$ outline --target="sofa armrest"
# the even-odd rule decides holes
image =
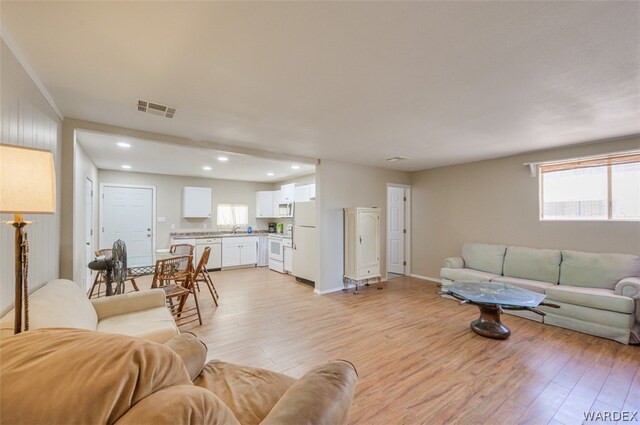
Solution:
[[[448,257],[450,258],[446,258],[443,262],[443,268],[450,268],[455,269],[464,268],[464,261],[462,257]]]
[[[160,307],[166,306],[166,295],[162,288],[153,289],[106,297],[91,300],[99,321],[108,317]]]
[[[615,294],[625,296],[636,299],[640,299],[640,277],[628,277],[621,280],[616,284],[615,289]]]
[[[187,332],[176,336],[169,340],[164,345],[172,349],[175,353],[179,355],[183,361],[186,369],[192,381],[201,373],[204,367],[208,350],[206,345],[193,334]]]
[[[261,423],[261,425],[299,425],[302,417],[306,423],[340,425],[346,424],[357,380],[357,373],[355,367],[347,361],[333,361],[317,367],[307,373],[292,386],[287,391],[272,409],[265,419]]]

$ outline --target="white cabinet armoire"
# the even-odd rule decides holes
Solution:
[[[358,283],[364,283],[371,279],[380,280],[380,215],[379,208],[344,208],[344,279],[345,287],[350,283],[356,283],[356,292]]]

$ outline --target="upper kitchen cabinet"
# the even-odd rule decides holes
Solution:
[[[315,200],[316,198],[316,184],[314,183],[310,184],[309,185],[309,196],[310,200]]]
[[[188,218],[211,218],[212,196],[212,189],[209,187],[183,187],[183,217]]]
[[[295,189],[295,194],[294,198],[295,202],[308,202],[310,199],[310,185],[303,185],[301,186],[296,186]]]
[[[281,194],[280,203],[283,204],[289,203],[293,203],[295,198],[295,192],[296,188],[295,183],[291,183],[291,184],[282,185],[281,188]]]
[[[279,217],[280,215],[279,210],[279,206],[282,201],[281,199],[282,191],[280,190],[276,190],[278,191],[273,191],[273,209],[274,217]]]
[[[275,203],[274,200],[274,191],[256,191],[256,218],[271,218],[276,216],[276,210],[274,210]]]

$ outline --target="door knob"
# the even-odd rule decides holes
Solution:
[[[86,245],[89,246],[90,244],[90,242],[86,242]]]

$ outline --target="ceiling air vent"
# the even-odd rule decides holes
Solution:
[[[176,111],[176,107],[172,107],[153,102],[142,100],[138,100],[137,106],[137,110],[141,112],[146,112],[155,115],[162,116],[168,118],[173,118]]]
[[[396,162],[406,160],[410,159],[409,158],[404,156],[394,156],[396,157],[387,158],[386,161],[389,162]]]

